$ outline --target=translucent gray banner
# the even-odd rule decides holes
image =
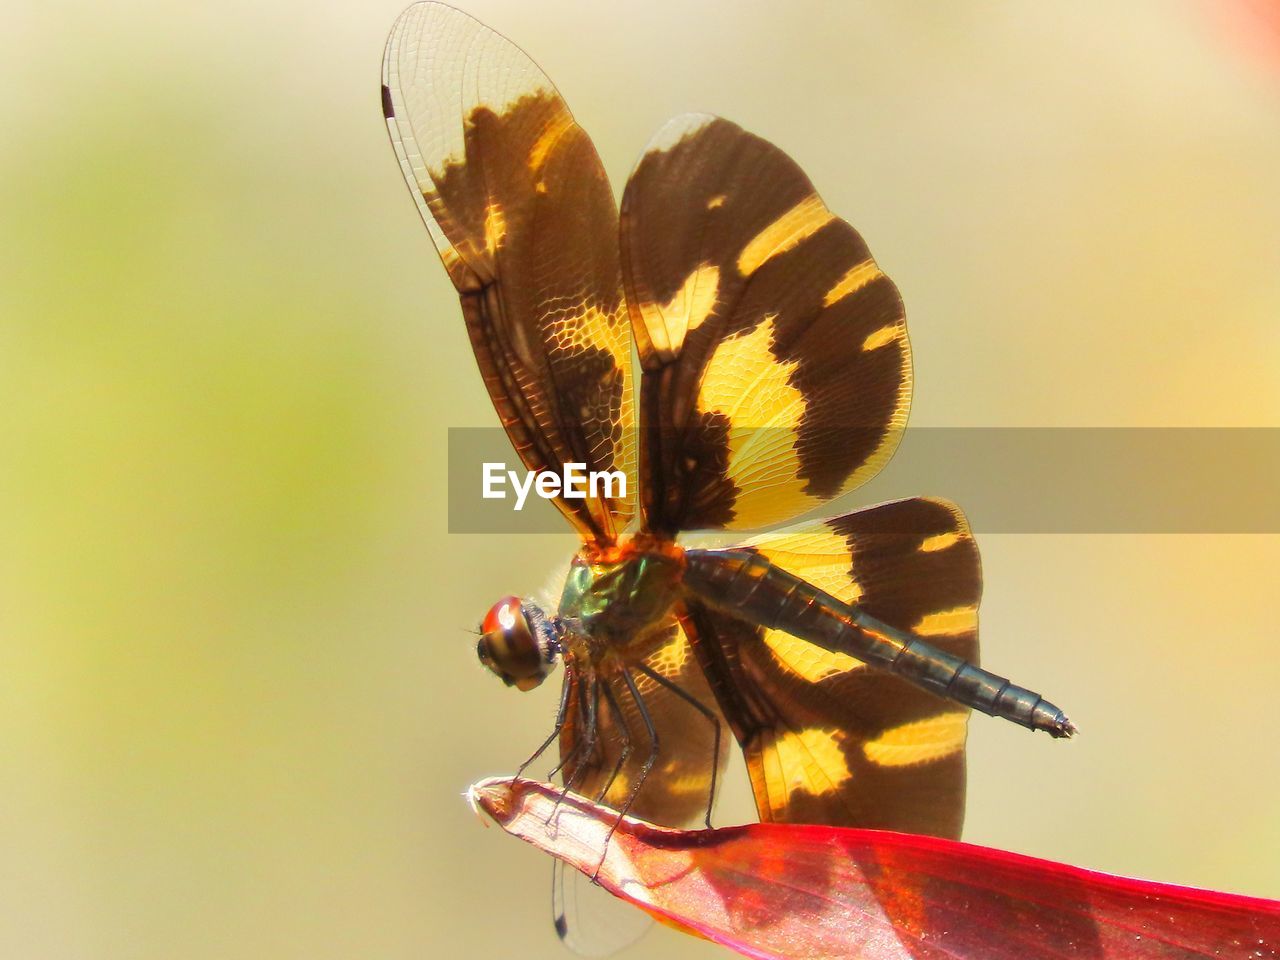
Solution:
[[[1280,428],[917,428],[907,430],[896,455],[872,481],[809,516],[837,515],[877,502],[918,495],[950,498],[963,508],[976,532],[1001,533],[1280,533]],[[530,481],[501,428],[450,428],[448,448],[448,520],[451,533],[546,533],[570,529],[553,504],[528,485],[521,510],[516,486]],[[490,495],[500,491],[506,496],[485,498],[485,464],[502,464],[488,468]],[[857,433],[851,430],[849,443],[857,443]],[[587,481],[572,477],[575,486]]]

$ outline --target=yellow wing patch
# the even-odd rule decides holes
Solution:
[[[698,328],[716,308],[720,275],[719,268],[712,264],[703,263],[690,273],[669,302],[659,307],[665,322],[666,329],[671,330],[674,326],[675,334],[669,348],[673,351],[680,351],[687,332]]]
[[[815,797],[836,791],[852,776],[841,745],[842,736],[838,730],[831,729],[809,728],[775,735],[773,757],[777,765],[770,783],[771,792],[781,790],[783,796],[797,790]]]
[[[810,194],[767,226],[745,245],[737,261],[738,272],[745,277],[750,275],[771,258],[792,248],[833,220],[834,216],[816,194]]]
[[[872,281],[884,275],[873,260],[869,259],[855,265],[846,272],[824,296],[824,307],[829,307],[862,288]]]
[[[691,654],[688,642],[682,634],[677,633],[674,637],[651,655],[647,665],[660,674],[667,677],[679,675],[690,659]],[[643,676],[636,682],[646,684],[650,686],[656,686],[652,680]]]
[[[903,322],[886,325],[874,331],[863,340],[861,347],[862,351],[871,351],[885,346],[905,336],[907,331]]]
[[[580,303],[560,310],[550,325],[551,337],[559,348],[567,350],[579,350],[593,347],[607,351],[625,378],[630,379],[630,365],[631,361],[629,331],[624,315],[607,313],[589,304]]]
[[[855,604],[862,595],[862,587],[851,575],[851,563],[848,545],[845,538],[824,526],[808,532],[782,537],[767,534],[747,542],[772,563],[803,578],[812,585],[846,603]],[[864,663],[850,656],[830,651],[780,630],[764,630],[763,640],[780,666],[808,681],[815,682],[865,667]]]
[[[810,642],[795,637],[780,630],[770,629],[765,631],[763,640],[777,663],[783,668],[809,682],[817,682],[866,666],[863,662],[845,654],[830,651]]]
[[[925,615],[911,628],[911,632],[923,637],[950,636],[975,631],[977,627],[977,605],[966,605]]]
[[[548,324],[547,332],[550,341],[565,352],[575,352],[595,348],[607,352],[613,360],[613,368],[622,379],[621,403],[617,412],[618,422],[625,427],[609,441],[612,448],[611,469],[620,470],[627,478],[627,503],[615,505],[615,512],[623,525],[630,519],[636,494],[637,458],[637,440],[634,430],[626,428],[634,422],[634,393],[631,387],[631,353],[630,330],[624,313],[609,314],[587,303],[581,303],[574,308],[564,310]],[[576,412],[583,422],[606,418],[610,411],[585,408]]]
[[[959,542],[961,538],[961,534],[957,532],[949,532],[925,538],[920,544],[918,549],[923,552],[934,552],[942,550],[952,546]]]
[[[491,202],[486,208],[485,212],[484,229],[485,244],[490,257],[494,254],[502,242],[506,232],[506,221],[501,206],[495,202]]]
[[[536,172],[541,168],[549,152],[562,135],[574,125],[574,121],[569,112],[565,111],[558,114],[535,141],[529,152],[528,163],[530,170]]]
[[[760,554],[776,565],[801,576],[811,584],[845,603],[855,603],[862,595],[862,587],[851,577],[851,561],[847,539],[824,525],[809,531],[789,535],[766,534],[748,541],[745,545],[755,547]]]
[[[698,398],[699,412],[723,414],[730,422],[727,475],[739,491],[734,510],[739,516],[776,517],[790,515],[821,501],[803,491],[806,481],[801,477],[796,430],[807,408],[802,392],[789,381],[799,362],[782,363],[773,354],[774,318],[767,317],[750,331],[720,342],[708,363]]]
[[[875,739],[868,741],[862,746],[867,759],[882,766],[897,767],[927,763],[958,754],[965,746],[967,731],[968,711],[944,713],[924,720],[908,723],[888,730]]]

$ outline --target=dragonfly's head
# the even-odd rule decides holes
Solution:
[[[561,652],[557,625],[536,605],[513,596],[503,598],[491,608],[481,624],[476,653],[482,663],[506,683],[523,691],[532,690],[548,676]]]

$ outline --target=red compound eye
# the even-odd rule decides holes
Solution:
[[[526,623],[520,599],[514,596],[507,596],[498,601],[487,613],[481,627],[483,633],[509,632],[519,624]]]
[[[477,653],[482,663],[506,683],[522,690],[531,690],[545,679],[554,664],[557,651],[553,629],[540,609],[513,596],[507,596],[497,602],[487,613],[481,625],[481,634],[477,646]]]

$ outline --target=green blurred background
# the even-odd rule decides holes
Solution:
[[[481,671],[466,632],[500,593],[538,591],[573,548],[571,536],[448,537],[444,504],[446,427],[494,424],[449,287],[387,143],[377,92],[382,45],[400,2],[69,3],[7,7],[0,42],[0,950],[4,958],[320,958],[458,956],[564,958],[548,922],[547,865],[537,853],[477,823],[460,796],[471,780],[512,769],[549,729],[555,690],[519,697]],[[1280,426],[1280,62],[1273,6],[1257,0],[1112,4],[727,3],[476,2],[467,9],[526,48],[559,84],[619,186],[649,133],[673,112],[717,111],[774,140],[802,163],[831,206],[858,226],[906,296],[917,363],[916,426]],[[972,723],[969,840],[1113,871],[1280,898],[1278,536],[985,536],[985,660],[1066,706],[1084,735],[1062,744],[980,717]],[[628,955],[714,957],[720,949],[660,930]],[[722,807],[724,823],[750,810],[741,782]]]

